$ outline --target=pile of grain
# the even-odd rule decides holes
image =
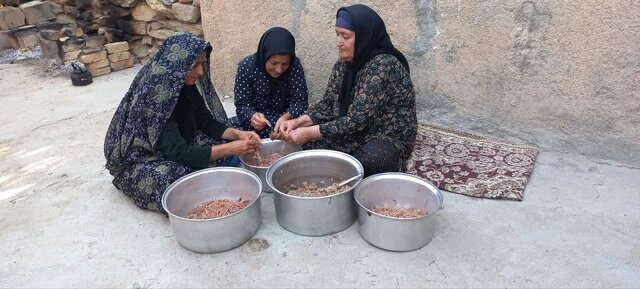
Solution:
[[[273,153],[259,160],[259,166],[265,167],[269,167],[270,166],[279,159],[282,158],[282,155],[278,153]]]
[[[332,195],[341,192],[348,190],[351,186],[346,185],[339,187],[337,182],[332,184],[327,187],[320,187],[314,183],[305,181],[300,186],[293,184],[284,187],[287,191],[287,194],[295,196],[304,197],[320,197]]]
[[[425,216],[426,212],[418,209],[412,208],[404,208],[397,205],[392,205],[386,204],[381,206],[377,206],[371,210],[379,214],[391,217],[400,218],[415,218]]]
[[[206,219],[217,218],[228,215],[232,214],[246,207],[250,202],[250,200],[244,200],[241,198],[236,201],[225,199],[214,199],[205,202],[190,210],[186,217],[186,218],[191,219]]]

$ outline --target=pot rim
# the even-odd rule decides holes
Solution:
[[[359,184],[354,191],[354,198],[360,209],[363,209],[367,211],[369,215],[373,214],[380,217],[388,219],[397,220],[404,220],[408,221],[421,219],[429,217],[442,208],[443,204],[443,198],[442,193],[439,189],[429,182],[417,176],[405,173],[399,172],[387,172],[383,173],[380,173],[369,176],[363,180]],[[408,218],[402,218],[389,216],[377,213],[363,205],[360,201],[358,197],[359,193],[362,188],[360,184],[365,185],[370,182],[375,181],[379,179],[396,179],[396,177],[400,177],[414,182],[425,186],[435,193],[434,194],[440,203],[438,209],[434,210],[436,211],[428,212],[424,216]]]
[[[194,222],[206,222],[216,220],[221,220],[238,214],[248,209],[256,203],[261,198],[262,190],[262,183],[259,177],[254,173],[246,169],[234,167],[214,167],[200,170],[190,173],[184,176],[173,182],[170,186],[166,188],[163,194],[161,202],[163,208],[167,214],[177,219]],[[260,190],[254,199],[245,207],[240,210],[228,215],[223,216],[215,218],[203,219],[191,219],[179,216],[168,210],[166,202],[171,190],[173,189],[188,179],[194,176],[207,173],[212,171],[233,171],[246,174],[253,178],[258,185]]]
[[[250,164],[247,162],[245,162],[244,157],[246,155],[240,155],[239,158],[242,164],[247,167],[258,169],[267,169],[271,166],[257,166]],[[270,138],[264,138],[260,140],[261,144],[270,143],[281,143],[285,141],[281,140],[274,140]]]

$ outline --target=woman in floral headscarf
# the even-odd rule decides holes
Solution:
[[[104,148],[106,167],[114,178],[113,184],[121,191],[133,199],[138,207],[162,211],[161,199],[165,189],[174,181],[192,171],[212,166],[237,165],[237,155],[255,152],[260,146],[259,137],[255,132],[242,131],[229,127],[226,114],[211,82],[209,70],[209,55],[212,49],[209,43],[189,33],[177,33],[168,38],[157,52],[138,73],[114,114],[106,135]]]
[[[386,30],[384,22],[374,10],[361,4],[338,9],[335,26],[336,42],[340,58],[334,65],[324,97],[310,107],[308,113],[295,119],[289,120],[284,124],[287,141],[297,144],[305,144],[305,148],[320,148],[338,150],[352,155],[362,163],[366,176],[383,172],[404,171],[404,163],[410,156],[417,131],[417,120],[415,102],[415,94],[411,79],[408,62],[403,54],[394,47]]]

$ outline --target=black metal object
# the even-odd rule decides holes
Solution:
[[[92,77],[90,73],[86,68],[82,67],[75,63],[72,63],[71,65],[73,69],[70,75],[71,80],[73,85],[76,86],[84,86],[89,84],[92,83]]]

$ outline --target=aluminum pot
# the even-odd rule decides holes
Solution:
[[[358,225],[361,236],[374,246],[391,251],[408,251],[420,248],[429,243],[433,237],[435,229],[435,222],[433,214],[441,208],[443,203],[442,193],[432,184],[418,177],[402,173],[382,173],[366,177],[356,188],[354,194],[355,199],[359,206],[358,215]],[[371,209],[386,204],[393,204],[407,208],[414,208],[426,211],[428,215],[416,218],[398,218],[377,214]]]
[[[329,150],[308,150],[289,154],[277,161],[266,172],[267,183],[274,189],[274,203],[277,222],[284,228],[299,235],[312,236],[323,236],[341,231],[353,224],[357,215],[356,205],[353,196],[353,188],[360,182],[362,178],[354,180],[349,188],[334,195],[322,197],[299,197],[286,194],[285,186],[293,184],[299,185],[304,181],[310,181],[316,184],[328,186],[334,183],[363,173],[363,168],[359,161],[350,155],[341,152]]]
[[[302,149],[300,146],[294,145],[281,140],[261,139],[261,148],[258,152],[261,158],[265,158],[273,153],[277,153],[283,156],[287,155],[293,152],[301,151]],[[257,157],[256,154],[250,154],[248,155],[240,156],[240,159],[245,168],[254,173],[261,179],[263,191],[271,193],[275,191],[266,183],[266,172],[268,168],[267,166],[261,166]]]
[[[262,222],[260,197],[262,186],[259,178],[253,173],[245,169],[229,167],[220,167],[200,170],[184,176],[173,183],[167,188],[162,198],[162,206],[169,216],[171,227],[179,243],[188,250],[201,253],[212,253],[224,251],[240,246],[254,236]],[[240,198],[252,201],[248,206],[233,214],[213,219],[189,219],[185,218],[189,211],[205,201],[217,198],[222,198],[236,200]]]

